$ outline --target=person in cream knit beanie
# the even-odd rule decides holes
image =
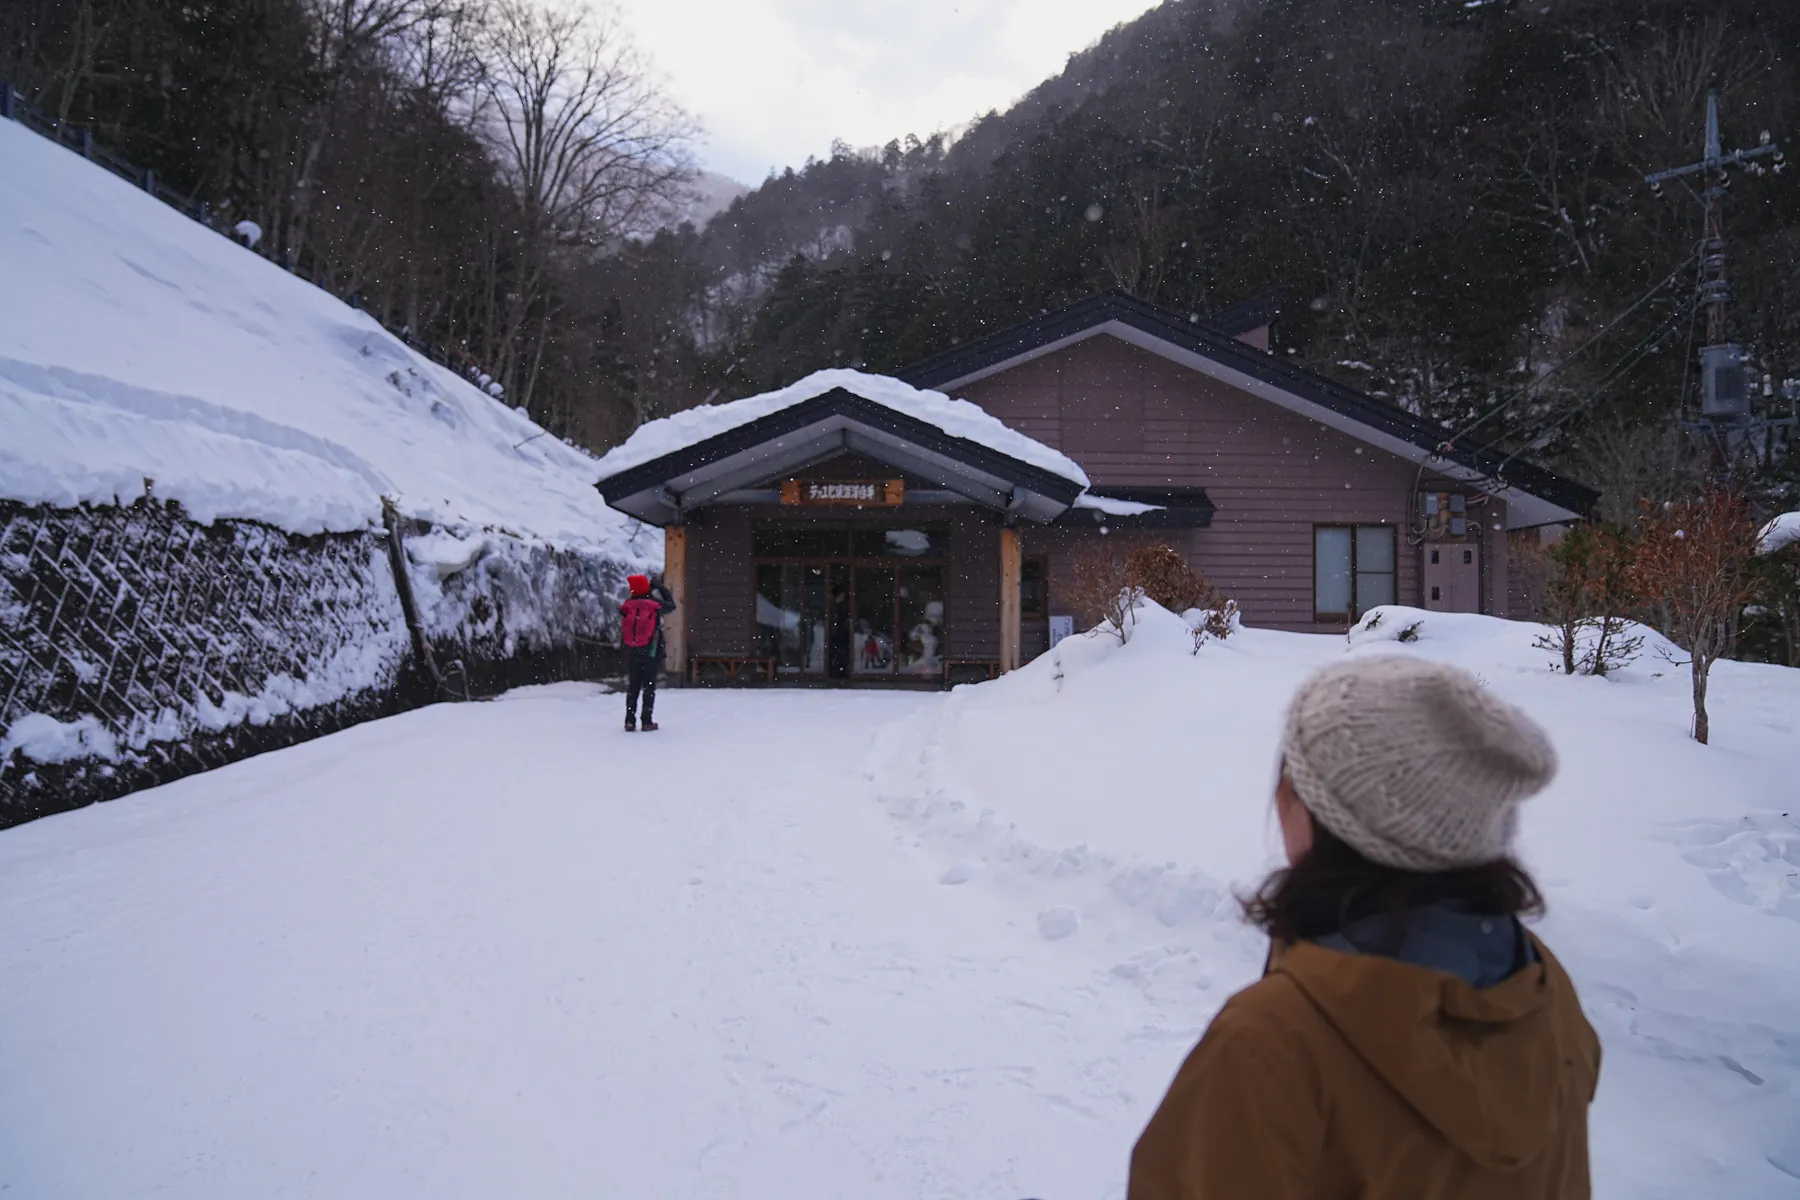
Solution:
[[[1282,743],[1283,771],[1306,809],[1328,830],[1371,861],[1399,869],[1428,872],[1478,866],[1511,854],[1519,803],[1549,785],[1558,764],[1548,734],[1526,714],[1494,696],[1471,673],[1449,665],[1398,655],[1351,658],[1326,668],[1304,682],[1291,704]]]
[[[1289,712],[1274,800],[1288,861],[1242,901],[1245,917],[1271,939],[1263,976],[1227,999],[1181,1067],[1133,1149],[1127,1200],[1230,1196],[1274,1200],[1374,1194],[1411,1200],[1591,1200],[1588,1110],[1599,1086],[1601,1047],[1568,973],[1520,917],[1542,911],[1542,894],[1512,852],[1519,803],[1549,783],[1557,760],[1544,730],[1464,670],[1411,657],[1357,654],[1331,665],[1302,684]]]

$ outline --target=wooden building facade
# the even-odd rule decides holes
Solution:
[[[1056,472],[839,388],[601,480],[609,504],[667,529],[666,575],[682,606],[671,626],[671,668],[687,678],[942,682],[1008,670],[1044,651],[1078,617],[1066,601],[1081,546],[1097,539],[1170,544],[1241,607],[1246,623],[1293,630],[1341,631],[1378,603],[1508,615],[1508,532],[1581,518],[1596,500],[1591,490],[1484,446],[1445,446],[1443,429],[1268,353],[1272,304],[1252,304],[1203,322],[1109,293],[961,347],[900,374],[904,383],[969,399],[996,420],[1080,465]]]

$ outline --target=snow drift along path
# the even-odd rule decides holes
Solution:
[[[0,120],[0,265],[0,431],[0,498],[61,506],[129,502],[146,492],[181,503],[198,521],[243,517],[301,534],[368,528],[379,519],[382,494],[397,494],[403,513],[441,526],[491,528],[635,560],[625,517],[605,507],[592,485],[599,475],[592,459],[565,445],[471,383],[410,350],[369,317],[146,195],[99,167],[11,122]]]
[[[1525,811],[1524,849],[1553,906],[1543,930],[1581,987],[1607,1053],[1593,1124],[1597,1197],[1800,1196],[1800,829],[1788,804],[1800,766],[1800,672],[1722,663],[1715,677],[1717,745],[1684,740],[1684,679],[1653,658],[1609,681],[1550,676],[1526,625],[1391,610],[1356,640],[1248,630],[1194,657],[1178,619],[1151,612],[1128,647],[1080,637],[1008,679],[951,693],[672,692],[657,736],[618,734],[619,700],[575,684],[518,693],[497,703],[426,709],[0,835],[0,1191],[45,1198],[294,1196],[1119,1197],[1129,1147],[1184,1053],[1224,998],[1259,970],[1264,946],[1235,919],[1228,892],[1258,877],[1273,847],[1266,800],[1282,703],[1306,671],[1344,653],[1422,653],[1461,662],[1552,726],[1564,777]],[[1384,640],[1420,621],[1416,642]]]
[[[1147,1008],[1104,988],[1001,901],[938,886],[932,865],[906,849],[854,771],[872,727],[937,699],[921,695],[686,693],[665,698],[665,732],[628,739],[618,732],[619,698],[564,684],[487,705],[436,706],[0,835],[0,1190],[38,1200],[140,1197],[770,1197],[1100,1194],[1122,1170],[1120,1131],[1137,1119],[1194,1026],[1153,1029]]]

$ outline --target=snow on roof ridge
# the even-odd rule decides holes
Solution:
[[[928,389],[916,388],[892,377],[846,368],[831,368],[815,372],[783,388],[719,404],[703,405],[648,422],[598,461],[602,480],[839,388],[933,426],[950,435],[972,441],[1086,487],[1090,482],[1080,466],[1063,453],[1004,424],[974,403]]]

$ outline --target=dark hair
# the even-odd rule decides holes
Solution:
[[[1246,919],[1278,941],[1292,942],[1330,935],[1363,918],[1385,913],[1401,926],[1409,909],[1444,901],[1458,901],[1477,914],[1501,916],[1536,915],[1545,909],[1542,894],[1529,874],[1511,857],[1473,867],[1440,872],[1409,871],[1371,862],[1313,818],[1313,844],[1297,863],[1270,874],[1253,893],[1240,899]]]

